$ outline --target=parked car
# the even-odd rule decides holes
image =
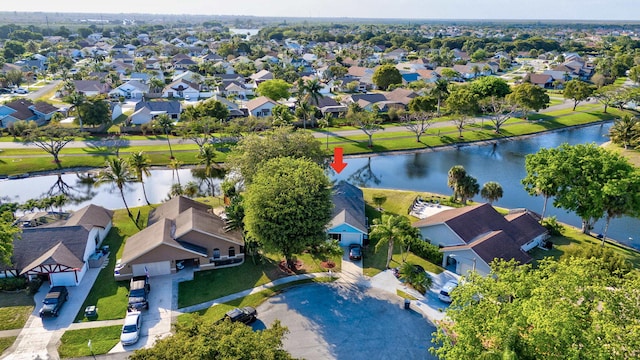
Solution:
[[[148,298],[148,294],[150,291],[150,287],[149,280],[147,276],[136,276],[131,279],[130,284],[128,311],[138,311],[149,308]]]
[[[28,90],[23,88],[19,88],[15,90],[15,93],[20,94],[27,94],[28,92]]]
[[[140,336],[141,323],[142,319],[141,313],[137,311],[127,313],[125,319],[124,324],[122,328],[120,340],[123,345],[130,345],[135,344],[138,340]]]
[[[361,260],[362,258],[362,249],[360,245],[358,244],[351,244],[353,245],[349,245],[349,259],[352,260]]]
[[[0,88],[0,94],[8,94],[12,93],[12,90],[8,88]]]
[[[39,313],[40,317],[44,318],[49,316],[56,317],[59,315],[59,312],[64,302],[68,300],[68,291],[66,287],[62,286],[53,286],[49,291],[44,298],[43,303],[44,304]]]
[[[452,300],[450,296],[451,292],[458,286],[458,282],[455,280],[449,280],[442,288],[440,291],[438,296],[441,301],[445,302],[450,303]]]
[[[255,308],[248,306],[241,308],[236,308],[227,312],[225,315],[225,318],[229,318],[232,322],[241,322],[245,324],[249,324],[253,322],[257,319],[257,312]]]

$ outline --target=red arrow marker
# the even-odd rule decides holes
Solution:
[[[330,165],[338,174],[347,166],[347,165],[348,164],[343,162],[343,148],[339,147],[335,147],[337,148],[334,148],[334,160]]]

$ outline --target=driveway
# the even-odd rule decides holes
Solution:
[[[253,329],[263,329],[271,325],[277,318],[290,330],[283,343],[285,349],[291,353],[293,357],[311,360],[318,359],[438,359],[428,352],[435,327],[417,311],[403,309],[403,301],[395,295],[375,288],[365,288],[337,282],[329,284],[317,284],[291,288],[269,299],[258,308],[258,321],[253,325]]]

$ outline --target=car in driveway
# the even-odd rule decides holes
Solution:
[[[41,318],[48,317],[57,317],[62,306],[68,299],[68,291],[66,287],[62,286],[53,286],[46,295],[43,301],[43,306],[40,310],[39,314]]]
[[[130,282],[130,286],[128,306],[128,311],[139,311],[143,309],[149,309],[148,296],[150,289],[149,279],[148,276],[137,276],[132,278]]]
[[[245,324],[250,324],[257,320],[257,311],[255,308],[248,306],[240,308],[235,308],[231,310],[226,313],[224,319],[228,319],[233,322],[241,322]]]
[[[140,332],[142,319],[141,313],[138,311],[134,311],[132,312],[128,312],[125,318],[124,324],[122,328],[120,340],[123,345],[131,345],[135,344],[138,340],[140,336]]]
[[[361,260],[362,258],[362,247],[358,244],[353,244],[349,245],[349,259],[352,260]]]
[[[450,296],[452,291],[458,286],[458,282],[455,280],[449,280],[441,289],[438,296],[440,300],[444,302],[451,303],[452,301],[451,296]]]

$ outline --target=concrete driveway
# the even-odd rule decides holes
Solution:
[[[318,359],[438,359],[428,352],[431,342],[431,335],[435,330],[434,325],[416,311],[403,309],[403,301],[394,294],[390,294],[380,289],[369,288],[336,282],[329,284],[317,284],[291,288],[271,298],[258,307],[258,321],[253,325],[253,329],[263,329],[269,326],[277,319],[290,330],[284,341],[284,348],[291,353],[293,357],[311,360]]]

